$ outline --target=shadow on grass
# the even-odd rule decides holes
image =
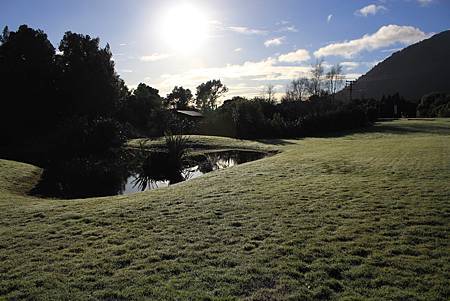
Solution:
[[[256,141],[264,144],[275,145],[280,145],[278,146],[285,145],[289,145],[296,144],[292,142],[285,139],[257,139],[259,140],[254,140]]]
[[[401,124],[379,123],[372,127],[367,130],[370,132],[386,133],[397,134],[424,133],[429,134],[450,135],[450,125],[431,123],[423,123],[425,122],[418,123],[414,123],[414,121],[407,121]]]
[[[450,135],[450,122],[449,125],[432,123],[428,124],[423,122],[415,123],[416,120],[410,120],[397,124],[392,122],[396,120],[383,120],[382,122],[378,122],[373,125],[359,129],[346,130],[322,134],[311,135],[308,137],[321,138],[337,138],[355,134],[373,133],[390,134],[404,135],[418,133],[430,134],[439,135]]]

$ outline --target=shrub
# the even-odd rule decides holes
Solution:
[[[345,130],[365,126],[376,119],[376,104],[372,101],[357,101],[347,104],[334,101],[327,97],[316,97],[309,101],[295,101],[278,104],[271,103],[258,99],[250,100],[243,98],[235,98],[225,102],[223,106],[208,115],[203,124],[200,134],[219,135],[224,135],[224,129],[228,130],[225,135],[238,138],[254,139],[261,138],[287,138],[321,134],[332,131]],[[218,130],[217,121],[221,123],[220,130]]]
[[[113,119],[100,117],[91,121],[84,117],[70,118],[60,126],[56,135],[53,151],[53,158],[68,158],[100,154],[105,152],[112,148],[119,148],[125,141],[125,137],[122,131],[121,125]]]
[[[145,190],[148,185],[155,182],[168,180],[171,183],[176,183],[183,180],[182,170],[188,165],[187,158],[187,152],[189,141],[187,137],[180,135],[165,134],[165,139],[167,151],[165,152],[147,152],[144,144],[140,145],[141,152],[140,152],[143,157],[143,163],[141,163],[138,169],[137,177],[134,182],[134,185],[138,187],[142,190]]]
[[[101,158],[94,156],[75,157],[64,160],[52,161],[51,165],[46,168],[39,183],[32,193],[50,196],[66,198],[87,197],[110,195],[118,194],[122,190],[128,176],[126,165],[127,160],[123,158],[124,153],[118,152],[111,152]]]
[[[422,98],[417,108],[418,116],[423,117],[446,117],[450,116],[449,108],[450,106],[450,94],[434,92],[426,95]]]
[[[173,135],[169,133],[166,133],[165,138],[165,144],[167,149],[168,155],[168,164],[169,164],[168,168],[173,170],[177,170],[181,171],[182,170],[186,160],[188,147],[189,143],[189,139],[185,136],[181,135]]]

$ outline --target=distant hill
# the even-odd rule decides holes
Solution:
[[[432,37],[410,46],[393,54],[357,80],[353,87],[353,98],[372,98],[379,99],[384,95],[391,95],[397,93],[409,100],[418,100],[425,94],[436,91],[450,92],[450,30],[435,35]],[[342,99],[349,99],[349,90],[347,88],[338,93],[337,98]]]

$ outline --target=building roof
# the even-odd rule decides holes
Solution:
[[[203,117],[203,114],[199,112],[191,110],[176,110],[177,114],[178,113],[192,117]]]

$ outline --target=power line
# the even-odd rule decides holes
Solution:
[[[352,101],[353,86],[356,82],[356,80],[346,80],[346,84],[345,88],[349,88],[349,93],[350,101]]]

